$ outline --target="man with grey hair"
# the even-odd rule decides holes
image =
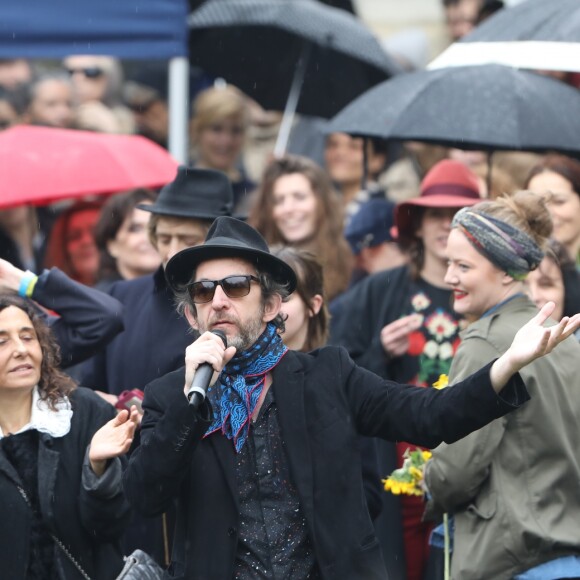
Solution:
[[[329,347],[308,353],[287,350],[279,336],[282,300],[296,288],[296,274],[287,264],[271,254],[264,239],[250,226],[229,216],[216,219],[202,245],[177,253],[166,266],[167,283],[179,294],[187,321],[202,335],[185,350],[185,367],[151,383],[146,387],[140,446],[133,454],[124,477],[127,498],[143,515],[156,516],[177,498],[178,516],[169,578],[189,578],[386,579],[386,571],[364,497],[357,434],[411,442],[428,447],[458,439],[513,410],[529,398],[517,371],[547,352],[580,326],[580,315],[547,330],[541,326],[552,310],[548,307],[522,328],[506,354],[448,390],[425,389],[387,381],[355,365],[342,348]],[[189,388],[197,373],[205,373],[209,364],[214,371],[206,394],[199,405],[188,403]],[[226,335],[226,346],[216,332]]]

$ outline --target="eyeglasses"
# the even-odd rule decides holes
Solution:
[[[230,298],[240,298],[249,294],[250,290],[250,285],[252,281],[259,282],[258,278],[252,275],[239,275],[235,276],[229,276],[220,280],[204,280],[192,283],[188,288],[189,294],[194,304],[201,304],[210,302],[214,297],[215,291],[217,286],[221,286],[225,294]]]
[[[104,70],[98,67],[85,67],[83,68],[68,68],[67,73],[72,77],[77,73],[81,73],[87,78],[92,79],[96,79],[100,77],[104,74]]]

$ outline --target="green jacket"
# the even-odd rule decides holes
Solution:
[[[551,353],[523,369],[520,373],[532,399],[514,412],[499,419],[453,444],[443,444],[436,448],[426,471],[426,482],[436,507],[455,515],[455,531],[451,578],[458,580],[510,579],[517,573],[565,554],[580,554],[580,368],[580,345],[572,336]],[[537,313],[537,308],[524,296],[512,299],[492,314],[470,325],[462,334],[462,342],[450,368],[450,385],[455,383],[506,351],[518,329]]]

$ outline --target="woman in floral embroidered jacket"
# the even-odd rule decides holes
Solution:
[[[118,542],[128,520],[129,510],[122,491],[122,466],[119,457],[127,451],[131,443],[137,419],[137,410],[121,411],[116,417],[113,408],[91,391],[75,387],[74,382],[59,370],[58,348],[48,329],[28,302],[4,293],[0,298],[0,497],[0,548],[1,576],[13,580],[76,580],[87,577],[96,580],[109,580],[117,575],[123,565]]]

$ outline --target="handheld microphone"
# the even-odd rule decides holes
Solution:
[[[195,373],[190,387],[187,393],[188,403],[197,410],[206,398],[206,393],[210,383],[214,370],[210,363],[201,363]],[[226,348],[227,348],[227,338],[225,334],[222,330],[213,330],[212,332],[221,338]]]

